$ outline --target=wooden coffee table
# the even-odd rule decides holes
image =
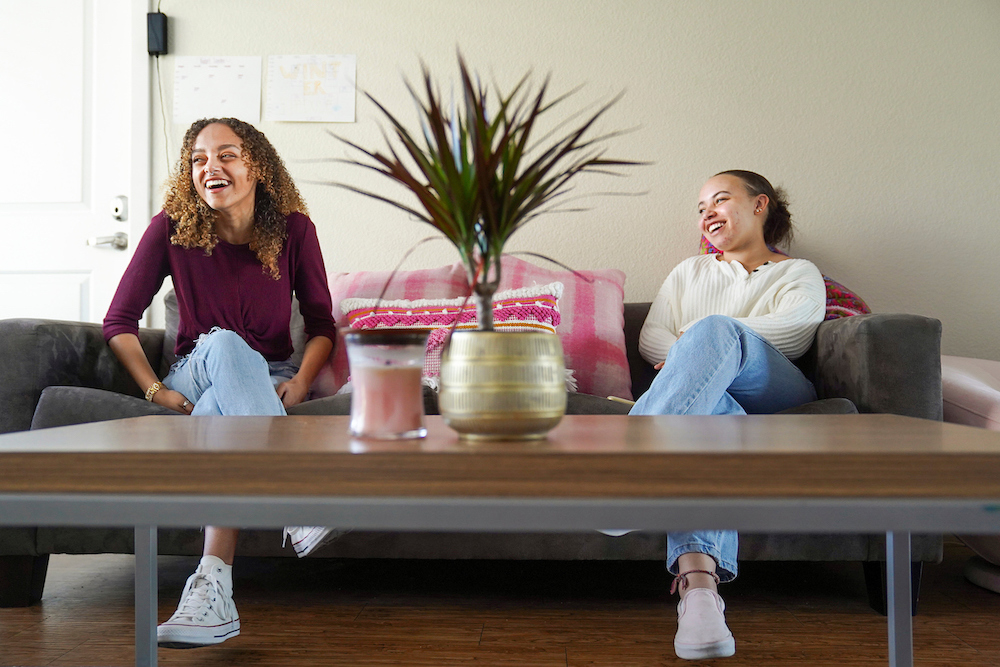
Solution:
[[[156,527],[326,525],[385,530],[528,531],[585,531],[618,527],[651,530],[730,529],[764,532],[885,532],[887,537],[890,665],[912,665],[909,532],[1000,533],[1000,433],[893,415],[784,415],[780,416],[694,417],[567,416],[545,441],[465,444],[437,417],[429,417],[427,439],[389,442],[354,440],[347,435],[347,417],[149,417],[0,435],[0,522],[6,525],[129,526],[136,530],[136,665],[156,665]]]

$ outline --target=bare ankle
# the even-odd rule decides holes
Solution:
[[[680,589],[680,594],[682,598],[690,589],[705,588],[717,592],[718,588],[715,578],[711,575],[697,572],[693,572],[686,575],[687,585]]]
[[[717,593],[718,589],[719,578],[716,572],[717,564],[714,558],[710,555],[698,552],[688,552],[682,554],[677,558],[676,567],[678,574],[671,587],[671,593],[679,590],[682,599],[689,588],[705,588]]]
[[[679,592],[682,599],[690,589],[707,589],[717,593],[720,580],[714,569],[710,570],[693,569],[687,570],[681,569],[679,573],[672,582],[670,593]]]

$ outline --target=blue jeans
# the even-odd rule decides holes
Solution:
[[[191,415],[201,416],[238,415],[277,416],[287,414],[275,390],[276,386],[294,376],[298,369],[289,362],[267,362],[262,355],[254,350],[235,332],[222,329],[214,329],[200,337],[193,351],[175,363],[164,381],[166,386],[180,393],[195,404]]]
[[[647,392],[642,395],[630,411],[634,415],[686,414],[707,415],[769,414],[816,400],[815,388],[798,368],[773,346],[750,328],[729,317],[716,315],[699,320],[686,331],[672,347],[663,366]],[[737,575],[738,538],[736,531],[699,531],[667,534],[667,566],[672,573],[677,574],[676,560],[682,554],[692,552],[709,554],[718,562],[718,573],[722,581],[729,581]]]

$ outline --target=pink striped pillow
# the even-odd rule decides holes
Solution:
[[[449,330],[457,319],[456,330],[468,330],[477,328],[477,316],[474,302],[463,297],[451,299],[394,300],[377,302],[375,298],[352,298],[341,300],[340,310],[348,319],[350,327],[355,329],[400,328],[430,329],[431,333],[428,339],[424,364],[424,377],[433,379],[439,376],[441,353]],[[493,297],[494,329],[500,332],[539,331],[554,334],[560,321],[558,301],[563,291],[563,284],[556,282],[545,285],[497,292]]]
[[[389,281],[384,298],[389,299],[421,299],[456,298],[468,293],[465,270],[459,263],[451,265],[430,269],[397,272],[389,283],[390,271],[330,272],[328,280],[332,298],[333,312],[338,329],[349,328],[349,322],[340,305],[343,300],[349,298],[377,298]],[[329,361],[312,384],[312,397],[321,397],[335,394],[346,382],[349,374],[346,351],[342,341],[338,341]]]

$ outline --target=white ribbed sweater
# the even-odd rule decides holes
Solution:
[[[645,359],[654,364],[663,361],[680,334],[701,318],[715,314],[733,317],[760,334],[791,360],[800,357],[811,345],[815,332],[825,315],[826,292],[823,278],[817,267],[807,260],[795,259],[767,263],[750,273],[738,262],[720,261],[714,253],[689,258],[677,265],[664,282],[652,305],[640,334],[639,349]]]

